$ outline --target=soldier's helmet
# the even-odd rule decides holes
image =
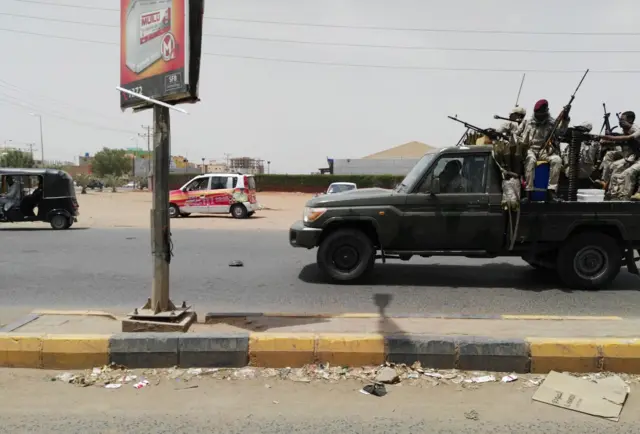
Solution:
[[[591,132],[593,126],[591,122],[589,122],[587,121],[582,123],[578,126],[586,132]]]
[[[526,116],[526,109],[523,107],[515,107],[511,110],[511,114],[517,114],[522,116]]]

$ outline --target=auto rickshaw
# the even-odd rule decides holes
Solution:
[[[74,184],[70,175],[63,171],[54,169],[38,169],[0,168],[0,223],[39,222],[48,222],[54,230],[68,229],[76,222],[79,214],[79,207],[76,196]]]

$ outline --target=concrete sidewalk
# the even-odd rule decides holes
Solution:
[[[0,329],[0,366],[59,369],[81,369],[113,363],[133,368],[180,367],[238,367],[248,365],[273,368],[296,367],[314,363],[355,366],[380,364],[386,362],[411,364],[418,361],[426,368],[545,373],[551,371],[593,372],[602,371],[640,373],[640,319],[626,319],[615,317],[526,317],[504,316],[476,318],[458,316],[382,317],[373,314],[319,315],[251,314],[207,314],[204,322],[193,325],[188,333],[121,333],[120,319],[110,314],[95,312],[58,312],[42,311],[33,313]]]

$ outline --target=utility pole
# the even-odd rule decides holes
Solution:
[[[41,148],[41,161],[42,167],[45,167],[44,152],[43,130],[42,121],[42,117],[40,114],[34,113],[30,113],[31,116],[39,117],[40,142]]]
[[[151,139],[153,136],[152,132],[152,127],[147,125],[148,126],[142,125],[141,128],[145,129],[147,132],[143,134],[139,133],[140,138],[141,137],[146,137],[147,139],[147,156],[148,160],[147,175],[148,177],[151,173]]]

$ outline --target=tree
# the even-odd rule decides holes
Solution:
[[[121,178],[117,176],[113,175],[107,175],[105,178],[105,186],[111,188],[113,193],[117,193],[117,187],[120,186],[121,182]]]
[[[17,150],[10,150],[0,155],[0,167],[17,168],[31,168],[35,166],[35,163],[30,153]]]
[[[86,190],[88,185],[90,181],[90,177],[88,175],[84,174],[79,174],[73,179],[76,181],[77,185],[81,187],[81,194],[87,194]]]
[[[111,149],[106,147],[94,155],[91,165],[92,172],[99,177],[105,177],[108,175],[113,175],[117,177],[121,177],[131,171],[133,163],[130,158],[126,156],[126,151],[122,149]]]

